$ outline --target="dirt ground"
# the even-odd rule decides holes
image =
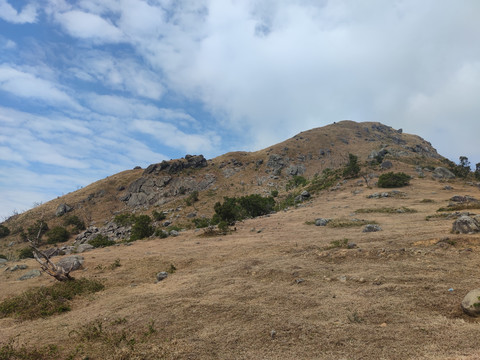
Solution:
[[[45,319],[26,321],[8,318],[0,319],[0,340],[12,340],[16,345],[57,344],[60,352],[54,358],[91,359],[425,359],[480,359],[480,320],[464,315],[459,304],[469,291],[479,287],[480,235],[456,235],[450,233],[453,220],[439,219],[426,220],[426,215],[433,215],[454,195],[467,195],[480,198],[480,189],[460,182],[450,183],[452,190],[444,190],[444,184],[426,178],[413,180],[410,186],[400,189],[406,193],[406,198],[366,199],[368,195],[382,190],[356,186],[353,180],[340,190],[322,193],[302,207],[238,223],[234,232],[227,236],[201,237],[202,230],[181,232],[180,236],[142,241],[82,253],[85,258],[84,270],[74,272],[73,276],[99,279],[106,285],[105,291],[74,300],[72,311]],[[25,281],[16,280],[22,273],[0,271],[0,300],[34,286],[53,284],[47,275]],[[319,217],[375,220],[383,230],[378,232],[362,233],[363,227],[339,228],[321,227],[305,223]],[[417,213],[355,213],[355,210],[375,207],[408,207]],[[164,280],[156,284],[155,273],[168,270],[172,263],[178,269]],[[81,337],[93,323],[102,328],[97,338]],[[23,262],[31,269],[40,267],[32,260]],[[123,340],[111,340],[119,333],[126,334]],[[335,245],[346,243],[356,243],[353,248]],[[110,266],[118,259],[121,267]]]

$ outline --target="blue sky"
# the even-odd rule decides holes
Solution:
[[[120,171],[190,154],[203,154],[209,158],[234,150],[257,150],[286,139],[301,131],[346,119],[380,122],[426,138],[443,155],[457,162],[459,155],[467,155],[473,164],[480,161],[480,151],[477,139],[480,132],[480,21],[480,2],[476,0],[405,0],[401,1],[311,0],[147,0],[0,0],[0,199],[0,219]]]

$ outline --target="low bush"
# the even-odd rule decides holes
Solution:
[[[358,164],[358,157],[352,154],[349,154],[349,160],[343,171],[343,176],[346,178],[355,178],[359,176],[360,168]]]
[[[88,245],[89,244],[96,248],[101,248],[111,246],[116,244],[116,242],[112,240],[110,240],[107,236],[101,235],[97,235],[96,237],[88,241]]]
[[[185,200],[186,205],[189,206],[193,205],[193,203],[197,202],[199,199],[199,192],[195,190],[195,191],[192,192]]]
[[[152,219],[147,215],[142,215],[134,217],[134,222],[132,226],[131,235],[130,240],[133,241],[145,238],[150,236],[154,234],[154,229],[151,225]]]
[[[60,226],[56,226],[46,232],[47,239],[47,243],[50,244],[55,244],[61,242],[66,242],[69,238],[70,235],[66,228]]]
[[[411,178],[410,176],[402,172],[397,173],[391,172],[380,175],[378,181],[378,187],[385,188],[392,188],[401,187],[409,185],[409,182]]]
[[[377,224],[377,222],[375,221],[370,220],[352,219],[346,219],[340,218],[342,219],[334,219],[328,222],[327,226],[329,227],[336,228],[341,228],[358,227],[363,226],[369,224]]]
[[[10,233],[10,229],[7,227],[3,225],[0,225],[0,238],[2,238],[8,236]]]
[[[340,179],[340,169],[334,170],[327,168],[323,170],[321,177],[320,175],[315,175],[306,189],[308,192],[313,193],[330,188]]]
[[[47,360],[51,359],[58,358],[58,347],[53,344],[47,345],[40,347],[35,346],[28,349],[25,345],[16,344],[12,341],[5,344],[0,343],[0,360],[8,360],[12,359],[25,360]]]
[[[65,312],[70,310],[70,302],[75,296],[87,293],[93,293],[104,289],[103,285],[97,281],[85,279],[79,279],[70,281],[58,282],[51,286],[45,286],[38,288],[28,290],[19,295],[12,297],[6,299],[0,303],[0,317],[16,317],[22,320],[28,320],[47,317],[56,314]]]
[[[125,214],[120,214],[115,216],[113,221],[118,225],[121,226],[132,226],[135,220],[135,215],[130,213],[123,213]]]
[[[156,221],[161,221],[167,218],[164,212],[159,212],[155,210],[153,210],[152,213],[152,218]]]
[[[34,225],[31,226],[27,228],[27,232],[25,236],[25,237],[29,237],[31,239],[41,239],[41,238],[49,229],[48,225],[45,221],[41,220],[37,220]]]
[[[381,208],[368,208],[358,209],[354,212],[357,213],[386,213],[390,214],[401,213],[415,213],[418,211],[417,210],[405,207],[396,208],[388,207],[383,207]]]
[[[286,185],[286,190],[288,191],[295,188],[302,186],[305,186],[308,182],[308,181],[305,177],[298,175],[294,175],[293,178],[288,181]]]
[[[19,259],[21,259],[34,258],[33,249],[30,247],[25,247],[27,248],[22,248],[19,252]]]
[[[157,229],[154,234],[155,236],[164,239],[162,238],[167,238],[169,236],[168,232],[162,229]]]
[[[0,254],[0,259],[7,259],[7,256],[3,254]]]
[[[196,228],[205,228],[211,225],[213,225],[212,223],[212,219],[206,218],[196,218],[192,220]]]
[[[218,220],[218,222],[223,221],[227,222],[227,224],[232,224],[236,221],[268,214],[274,209],[275,201],[272,197],[263,197],[257,194],[253,194],[237,198],[237,197],[230,198],[225,196],[223,203],[217,202],[214,206],[215,214],[214,221]]]
[[[75,215],[70,215],[72,216],[67,216],[64,220],[64,225],[67,226],[72,226],[73,228],[72,230],[78,233],[83,230],[85,230],[85,224],[79,217]]]

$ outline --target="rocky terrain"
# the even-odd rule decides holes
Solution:
[[[81,268],[72,273],[76,279],[98,279],[105,287],[101,292],[73,299],[70,312],[32,320],[0,315],[0,359],[7,348],[27,352],[38,351],[37,358],[82,359],[255,359],[479,359],[476,293],[467,294],[480,286],[475,275],[480,259],[479,187],[473,178],[459,179],[450,171],[444,158],[425,140],[378,123],[357,123],[345,121],[299,134],[284,142],[254,153],[234,152],[209,160],[198,154],[116,174],[11,218],[2,224],[10,229],[10,234],[0,239],[0,252],[6,259],[0,259],[0,302],[37,286],[50,286],[57,281],[39,271],[41,266],[33,259],[18,259],[19,251],[26,246],[20,234],[37,221],[44,220],[50,228],[63,224],[64,217],[76,215],[87,227],[60,244],[41,246],[55,262],[68,258]],[[268,195],[277,190],[277,204],[294,195],[297,201],[270,214],[237,222],[226,235],[195,228],[194,220],[213,216],[215,203],[227,196]],[[128,243],[133,228],[113,222],[115,216],[129,214],[154,216],[153,210],[166,218],[152,222],[156,229],[167,232]],[[341,177],[325,189],[316,190],[310,185],[327,170],[344,169],[351,153],[358,157],[361,169],[357,177]],[[379,176],[391,171],[411,175],[409,186],[387,189],[377,187]],[[96,249],[88,243],[99,233],[115,245]],[[297,175],[309,182],[290,189],[288,185]],[[197,201],[190,201],[192,194],[198,194]]]

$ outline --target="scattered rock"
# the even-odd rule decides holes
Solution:
[[[194,218],[198,215],[197,214],[196,212],[194,212],[187,214],[186,217],[189,218]]]
[[[392,162],[388,160],[384,161],[383,161],[380,166],[381,168],[386,170],[387,169],[391,169],[393,166]]]
[[[353,249],[358,247],[357,246],[356,243],[352,242],[350,242],[347,244],[347,248],[349,249]]]
[[[171,221],[167,220],[163,223],[164,228],[165,227],[166,227],[170,225],[171,225]]]
[[[464,298],[461,304],[461,306],[464,312],[469,315],[472,316],[476,317],[480,316],[480,289],[474,289],[469,292]]]
[[[446,187],[445,185],[443,189],[446,190],[451,190],[454,188],[452,186],[448,185],[446,185]]]
[[[367,224],[363,230],[363,232],[377,232],[382,230],[380,226],[375,224]]]
[[[77,270],[81,268],[84,262],[84,258],[82,256],[78,255],[73,255],[75,256],[70,256],[62,259],[58,262],[57,262],[56,266],[62,267],[65,271],[69,272]]]
[[[85,244],[81,244],[76,248],[76,252],[78,253],[82,253],[93,249],[95,248],[91,245],[87,243],[83,243]]]
[[[274,330],[272,330],[271,329],[270,334],[271,339],[275,339],[276,335],[276,331]]]
[[[37,277],[41,275],[41,271],[39,270],[33,269],[35,270],[31,270],[19,278],[18,280],[22,281],[24,280],[31,279]]]
[[[59,205],[56,210],[55,215],[58,217],[62,216],[67,213],[73,210],[74,209],[70,206],[64,203],[63,203]]]
[[[185,158],[167,161],[163,161],[160,163],[149,165],[144,171],[144,175],[152,174],[157,175],[161,172],[175,174],[185,169],[191,168],[195,169],[205,167],[207,167],[207,161],[203,155],[186,155]]]
[[[298,165],[290,165],[287,171],[288,174],[293,176],[298,175],[302,175],[305,173],[306,169],[304,165],[302,164]]]
[[[455,175],[449,170],[443,167],[437,167],[433,172],[432,176],[434,179],[441,180],[445,180],[454,179],[455,177]]]
[[[16,266],[6,268],[5,271],[9,270],[9,271],[13,272],[14,271],[27,269],[28,267],[27,265],[23,264],[17,264],[19,265],[14,265]]]
[[[315,225],[318,226],[326,226],[331,219],[321,218],[319,218],[315,220]]]
[[[44,250],[45,255],[49,258],[60,255],[59,254],[59,250],[60,251],[57,247],[52,247],[54,248],[51,248]]]
[[[168,273],[166,272],[158,272],[156,276],[157,282],[159,282],[167,278],[168,277]]]
[[[454,233],[468,234],[480,232],[480,223],[478,219],[470,216],[463,215],[453,222],[452,231]]]
[[[3,264],[7,262],[9,260],[2,258],[0,258],[0,264]]]
[[[171,230],[169,233],[169,235],[175,237],[179,235],[179,232],[175,230]]]

